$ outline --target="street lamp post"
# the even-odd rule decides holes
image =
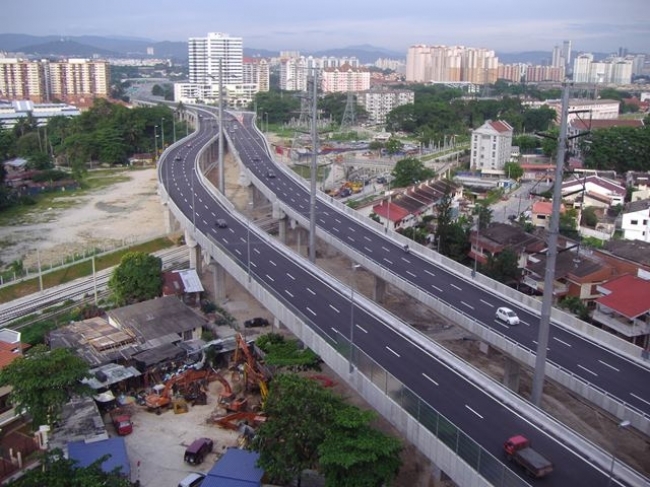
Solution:
[[[265,134],[267,134],[269,129],[268,118],[268,112],[263,112],[263,113],[265,120],[266,127]]]
[[[477,270],[477,262],[478,256],[477,254],[479,246],[480,236],[480,213],[477,213],[476,218],[476,234],[474,254],[474,263],[472,273],[472,277],[475,277]]]
[[[163,116],[161,119],[161,137],[162,135],[161,142],[161,148],[163,152],[165,148],[165,144],[164,131],[165,133],[164,124],[165,119]]]
[[[251,278],[251,241],[250,236],[251,238],[250,225],[250,219],[252,216],[253,202],[248,202],[248,214],[246,219],[247,225],[247,269],[248,281],[250,284]]]
[[[176,115],[175,112],[172,120],[173,122],[173,140],[175,144],[176,142]]]
[[[354,351],[354,329],[355,325],[354,320],[354,300],[355,280],[354,278],[356,269],[360,268],[362,266],[358,264],[353,264],[351,268],[350,290],[351,294],[350,296],[351,302],[350,316],[349,345],[349,373],[351,374],[354,369],[353,361]]]
[[[613,473],[616,460],[616,447],[614,447],[612,451],[612,460],[610,469],[609,474],[608,482],[607,486],[610,487],[612,483],[613,479]],[[620,422],[617,427],[619,430],[628,428],[631,424],[629,420],[625,420],[621,422]]]
[[[158,154],[157,139],[158,136],[157,131],[158,126],[156,125],[154,125],[154,151],[155,149],[154,156],[154,160],[155,162],[158,158]]]

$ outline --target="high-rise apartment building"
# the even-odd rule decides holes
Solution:
[[[10,100],[28,100],[39,103],[53,99],[58,99],[64,102],[79,105],[91,105],[95,97],[106,98],[110,95],[110,77],[109,64],[105,61],[81,59],[71,59],[64,61],[27,61],[19,59],[4,59],[0,60],[0,97]]]
[[[223,84],[243,83],[243,41],[241,37],[233,37],[225,33],[208,33],[207,37],[197,37],[188,39],[189,59],[189,82],[195,84],[206,84],[219,83],[219,63],[222,62]]]
[[[513,129],[507,122],[498,120],[494,121],[488,120],[480,127],[472,131],[470,165],[470,169],[479,170],[485,173],[497,174],[502,171],[506,163],[510,160],[512,144]]]
[[[370,72],[364,68],[356,68],[344,63],[341,67],[327,68],[322,69],[321,74],[321,88],[324,93],[343,92],[356,92],[368,90],[370,87]]]
[[[635,59],[631,55],[625,58],[615,57],[610,57],[604,60],[595,61],[593,55],[589,53],[579,55],[575,58],[573,68],[573,78],[576,83],[603,84],[630,84],[634,73],[634,65]]]
[[[269,91],[270,74],[269,65],[266,59],[262,58],[243,58],[243,77],[244,83],[256,84],[259,92],[265,92]]]
[[[50,96],[71,104],[82,105],[91,105],[94,97],[107,98],[110,93],[110,81],[109,64],[104,61],[100,61],[84,59],[70,59],[62,62],[46,62],[46,83]]]
[[[301,56],[299,52],[295,51],[282,51],[279,59],[280,71],[280,89],[290,91],[305,91],[307,88],[307,78],[316,70],[322,79],[324,69],[340,69],[344,66],[347,68],[357,69],[361,66],[357,57],[325,57]]]
[[[268,80],[259,78],[265,74],[263,64],[247,67],[245,72],[243,57],[243,41],[241,37],[233,37],[225,33],[216,33],[212,32],[205,37],[196,37],[188,39],[189,69],[189,83],[174,83],[174,100],[193,103],[197,102],[216,103],[219,98],[219,84],[223,84],[225,98],[224,102],[235,109],[248,106],[262,85],[268,87]],[[220,81],[220,69],[222,77]]]
[[[572,45],[570,40],[565,40],[563,43],[562,52],[562,56],[564,61],[564,65],[561,67],[564,67],[571,64],[572,56]]]
[[[368,113],[370,121],[377,124],[382,124],[386,122],[387,114],[395,108],[402,105],[414,103],[414,92],[410,90],[390,90],[379,88],[377,89],[372,89],[364,93],[361,97],[361,102]]]
[[[47,99],[44,70],[42,64],[35,61],[28,61],[15,58],[0,58],[0,98],[10,100],[29,100],[39,104]]]
[[[591,64],[593,61],[593,55],[589,53],[582,53],[575,58],[573,65],[573,79],[575,83],[588,83],[590,79]]]
[[[494,51],[480,48],[468,48],[461,46],[436,46],[416,45],[410,47],[407,53],[406,74],[406,80],[413,82],[458,82],[462,81],[477,84],[493,83],[497,80],[498,59],[495,55]]]

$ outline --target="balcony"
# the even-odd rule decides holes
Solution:
[[[530,276],[524,276],[522,282],[529,287],[543,293],[544,288],[544,284],[543,279],[539,281]],[[553,295],[557,297],[566,295],[568,292],[568,287],[566,284],[555,281],[553,288]]]

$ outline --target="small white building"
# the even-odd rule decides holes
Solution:
[[[636,201],[626,204],[622,214],[621,228],[624,233],[625,240],[640,240],[646,242],[650,242],[650,199]]]
[[[368,112],[369,118],[373,123],[382,124],[386,122],[387,114],[395,108],[402,105],[414,103],[414,92],[411,90],[386,90],[372,89],[362,94],[361,98],[364,108]]]
[[[471,160],[470,167],[474,170],[479,170],[485,174],[503,174],[504,165],[511,160],[511,152],[513,132],[513,128],[505,121],[496,121],[488,120],[480,127],[472,132],[471,153]]]
[[[562,200],[578,203],[586,202],[584,206],[589,206],[586,201],[589,197],[594,197],[602,201],[609,201],[608,206],[622,205],[626,194],[626,188],[623,186],[611,180],[597,176],[590,176],[582,178],[569,180],[562,183]],[[597,204],[593,206],[603,206]]]

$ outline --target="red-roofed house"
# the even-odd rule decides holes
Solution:
[[[408,210],[398,205],[387,200],[383,200],[380,204],[373,206],[373,211],[379,218],[382,225],[387,226],[392,230],[395,230],[404,227],[407,219],[412,216]]]
[[[592,316],[593,321],[598,323],[647,350],[650,344],[650,280],[640,278],[634,275],[628,274],[609,281],[598,286],[597,290],[604,295],[596,300],[596,308]]]
[[[509,162],[511,157],[513,129],[506,121],[496,121],[488,120],[480,127],[472,132],[470,167],[473,170],[479,170],[484,174],[503,175],[503,170],[505,163]]]
[[[549,228],[550,220],[552,213],[552,201],[537,201],[533,203],[531,211],[531,220],[534,225],[540,227]],[[563,203],[560,209],[560,213],[564,213],[566,211]]]

